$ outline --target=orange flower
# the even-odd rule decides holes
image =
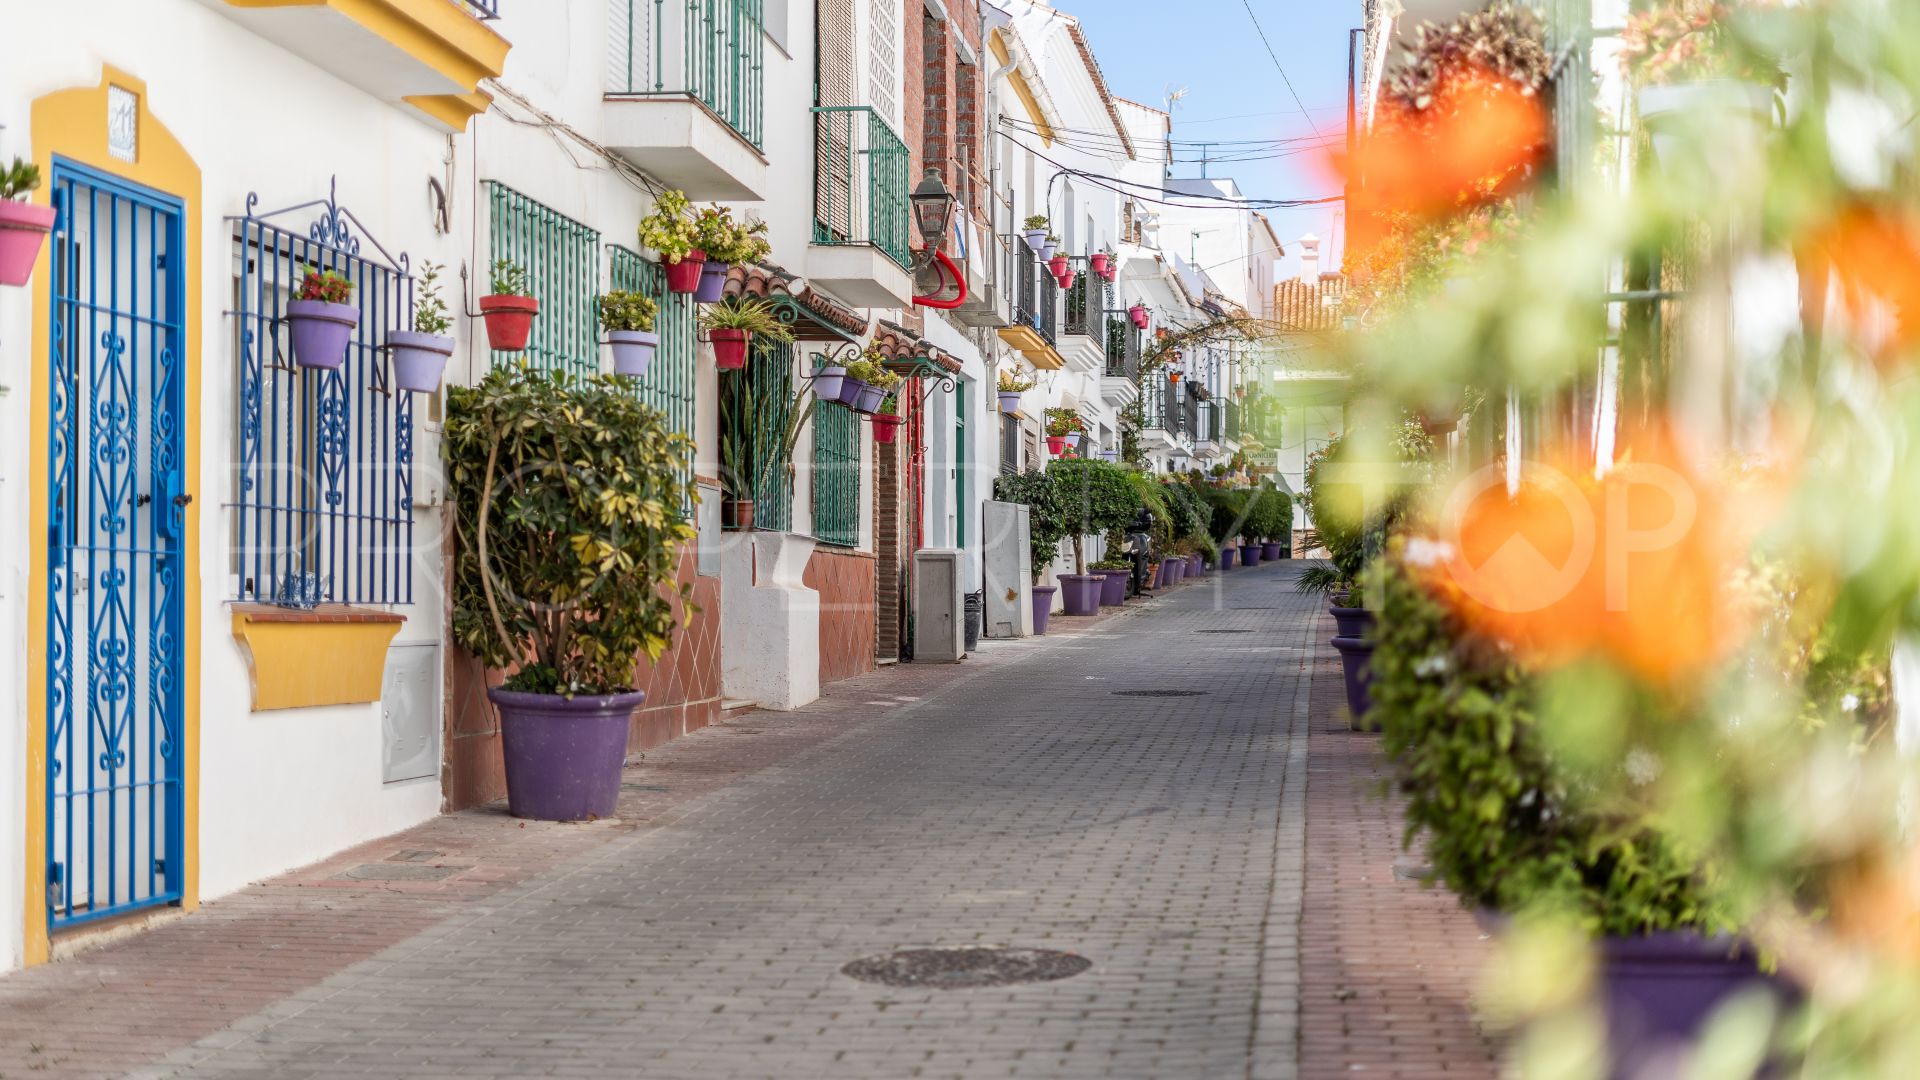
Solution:
[[[1861,335],[1874,338],[1882,358],[1920,343],[1920,225],[1907,213],[1861,205],[1849,208],[1813,235],[1803,247],[1802,260],[1816,276],[1829,275],[1839,288],[1838,300]]]
[[[1502,194],[1541,161],[1548,146],[1548,122],[1542,102],[1510,82],[1476,69],[1467,69],[1448,79],[1441,90],[1419,108],[1390,99],[1382,102],[1374,129],[1362,137],[1351,157],[1336,153],[1330,160],[1332,174],[1344,181],[1365,187],[1367,205],[1382,213],[1404,212],[1428,219]]]

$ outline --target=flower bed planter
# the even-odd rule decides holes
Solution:
[[[677,263],[667,263],[662,266],[669,292],[680,294],[695,294],[700,286],[707,255],[701,250],[692,250]]]
[[[1220,569],[1227,570],[1234,568],[1238,548],[1227,546],[1220,549]]]
[[[1198,554],[1189,557],[1188,562],[1188,571],[1190,576],[1199,577],[1204,576],[1206,570],[1204,559]]]
[[[394,331],[389,334],[388,345],[393,384],[398,389],[417,392],[432,392],[440,387],[446,365],[455,347],[454,338],[411,331]]]
[[[288,326],[292,351],[296,362],[299,366],[327,370],[337,370],[342,366],[352,334],[358,323],[358,310],[353,304],[329,302],[322,300],[289,300],[284,317]]]
[[[23,286],[28,282],[40,251],[55,221],[55,210],[51,205],[41,206],[10,199],[0,199],[0,285]]]
[[[632,377],[642,377],[648,371],[659,341],[658,333],[634,330],[611,330],[606,332],[607,342],[613,354],[613,374]]]
[[[632,714],[647,697],[643,692],[569,698],[556,695],[526,693],[493,688],[487,694],[498,710],[510,814],[519,817],[559,822],[610,817],[616,810]]]
[[[479,304],[485,325],[490,349],[497,351],[521,352],[527,347],[533,323],[540,309],[540,302],[535,297],[509,294],[499,294],[480,297]]]
[[[1101,591],[1100,603],[1104,606],[1119,606],[1124,604],[1131,572],[1127,570],[1106,570],[1101,572],[1105,579]]]
[[[1363,638],[1370,637],[1375,621],[1375,615],[1371,610],[1360,607],[1329,606],[1336,623],[1338,636],[1353,638]]]
[[[824,402],[840,402],[845,387],[846,377],[846,367],[837,365],[826,365],[817,369],[813,382],[813,392],[818,400]]]
[[[1661,932],[1643,936],[1603,938],[1600,943],[1602,984],[1607,1015],[1611,1076],[1624,1078],[1667,1074],[1660,1064],[1681,1060],[1699,1039],[1714,1010],[1733,995],[1755,989],[1771,992],[1779,1005],[1790,1005],[1797,994],[1788,982],[1760,971],[1750,951],[1736,951],[1736,943],[1728,938],[1708,940],[1692,932]]]
[[[875,442],[879,444],[890,444],[894,442],[896,434],[904,419],[898,416],[881,414],[876,414],[872,417]]]
[[[1057,586],[1032,586],[1031,596],[1034,630],[1035,635],[1042,635],[1046,633],[1051,611],[1051,605]]]
[[[723,370],[737,370],[745,368],[748,350],[752,335],[750,331],[735,329],[715,329],[708,332],[714,348],[717,368]]]
[[[1369,724],[1366,719],[1371,703],[1369,690],[1371,681],[1370,661],[1375,647],[1371,641],[1355,637],[1335,636],[1331,643],[1341,656],[1346,697],[1350,712],[1349,725],[1354,731],[1370,731],[1378,729]]]
[[[1062,575],[1059,579],[1065,615],[1086,616],[1095,614],[1099,607],[1105,580],[1102,575]]]
[[[694,300],[699,303],[717,303],[723,299],[730,264],[709,260],[701,264],[700,275],[694,294]]]

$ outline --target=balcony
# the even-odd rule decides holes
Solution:
[[[1105,365],[1101,385],[1102,397],[1116,407],[1126,407],[1141,397],[1142,332],[1133,326],[1123,310],[1109,308],[1103,311],[1105,356]]]
[[[1111,304],[1111,288],[1106,281],[1090,272],[1088,258],[1080,256],[1070,258],[1070,267],[1077,272],[1073,286],[1061,291],[1063,295],[1062,333],[1056,345],[1069,369],[1096,375],[1105,369],[1107,357],[1103,336],[1105,311]]]
[[[1008,325],[1002,298],[1002,280],[997,271],[1007,264],[1004,248],[1006,240],[989,232],[976,239],[969,221],[969,244],[964,266],[968,291],[967,299],[952,314],[955,319],[965,325],[981,328],[1000,329]]]
[[[807,278],[849,304],[871,308],[908,308],[912,300],[909,157],[906,145],[878,113],[869,106],[822,106],[813,108],[815,131],[815,212],[813,244],[808,254]]]
[[[1007,246],[1010,325],[999,331],[1002,340],[1023,354],[1035,368],[1057,371],[1065,366],[1065,360],[1057,349],[1059,308],[1061,291],[1051,275],[1044,272],[1022,236],[1006,237]]]
[[[766,198],[769,165],[762,154],[765,72],[761,0],[609,0],[609,49],[605,109],[607,146],[637,167],[697,200],[755,201]]]
[[[491,99],[478,89],[480,81],[500,75],[511,44],[486,24],[498,14],[497,0],[202,0],[204,4],[264,39],[384,101],[407,108],[428,125],[453,134],[464,131],[470,118],[488,109]]]

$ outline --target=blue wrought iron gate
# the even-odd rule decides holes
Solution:
[[[183,714],[183,521],[187,502],[183,476],[184,282],[183,206],[178,200],[58,158],[51,173],[57,220],[52,249],[47,686],[47,901],[53,930],[178,900],[182,892]]]

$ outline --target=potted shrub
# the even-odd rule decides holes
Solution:
[[[494,262],[490,278],[490,293],[480,298],[479,304],[485,324],[490,348],[497,351],[521,351],[527,347],[533,322],[540,309],[540,302],[529,294],[526,269],[518,263],[502,258]]]
[[[355,286],[348,278],[333,270],[308,269],[302,277],[294,297],[288,301],[285,312],[294,360],[301,366],[326,370],[338,370],[342,365],[354,330],[358,324],[358,309],[349,302]]]
[[[898,414],[898,400],[896,395],[888,393],[872,417],[875,442],[879,444],[890,444],[894,442],[898,428],[904,421]]]
[[[40,251],[55,221],[55,209],[50,205],[40,207],[27,201],[29,195],[40,186],[41,178],[38,165],[15,157],[9,166],[0,169],[0,285],[23,286],[28,282]]]
[[[452,632],[454,639],[505,680],[488,695],[498,710],[510,812],[547,821],[609,817],[616,809],[632,714],[645,697],[632,687],[637,662],[658,659],[670,644],[691,587],[676,584],[681,545],[693,539],[694,529],[674,515],[628,512],[642,506],[677,507],[693,498],[691,442],[628,390],[607,377],[579,380],[564,373],[503,364],[474,386],[450,388],[443,443],[453,507]]]
[[[996,500],[1025,504],[1029,511],[1029,533],[1032,586],[1032,609],[1035,633],[1042,634],[1046,632],[1056,587],[1039,585],[1059,553],[1059,544],[1071,527],[1055,475],[1047,470],[1032,470],[996,478],[993,489]]]
[[[1637,87],[1637,108],[1657,156],[1668,157],[1676,143],[1691,131],[1702,134],[1741,131],[1751,133],[1772,124],[1782,77],[1777,61],[1761,56],[1734,34],[1726,5],[1708,0],[1663,0],[1630,15],[1621,36],[1620,59],[1629,81]]]
[[[1139,499],[1124,470],[1104,462],[1084,460],[1060,460],[1049,463],[1047,473],[1054,478],[1056,490],[1066,516],[1075,573],[1059,577],[1065,613],[1072,615],[1092,615],[1099,608],[1106,581],[1104,574],[1088,574],[1085,552],[1086,535],[1104,535],[1129,526],[1135,519],[1140,508]]]
[[[1092,253],[1089,258],[1090,269],[1092,273],[1104,279],[1109,278],[1110,268],[1113,256],[1111,251],[1103,249]]]
[[[699,212],[693,223],[693,248],[706,254],[694,298],[699,303],[714,303],[722,300],[728,271],[734,265],[756,264],[770,253],[770,245],[765,238],[767,223],[758,220],[735,222],[729,209],[713,205]]]
[[[812,381],[813,392],[817,401],[833,403],[840,403],[846,386],[848,370],[835,356],[820,353],[816,358],[816,366]]]
[[[1111,557],[1091,564],[1088,569],[1103,578],[1099,603],[1103,606],[1121,606],[1126,599],[1127,587],[1133,571],[1132,563],[1124,559]]]
[[[698,290],[707,255],[695,242],[695,225],[689,216],[690,203],[683,192],[670,189],[660,195],[652,212],[640,220],[638,231],[639,244],[658,253],[669,291],[678,294],[692,294]]]
[[[438,389],[455,345],[450,333],[451,321],[445,301],[440,294],[439,277],[442,266],[425,261],[415,303],[412,331],[392,331],[387,340],[394,385],[398,388],[418,392],[432,392]]]
[[[714,348],[716,367],[722,370],[736,370],[745,367],[750,346],[767,347],[773,344],[790,343],[793,339],[792,329],[780,320],[769,302],[751,298],[741,298],[703,307],[696,318]]]
[[[1056,458],[1061,457],[1076,449],[1085,430],[1085,422],[1074,409],[1050,408],[1045,411],[1045,432],[1049,453]]]
[[[1016,371],[1004,370],[998,374],[997,390],[998,406],[1000,412],[1010,414],[1019,412],[1023,394],[1035,386],[1035,381],[1021,377]]]
[[[599,299],[600,324],[613,355],[613,373],[628,377],[642,377],[647,373],[660,339],[654,329],[658,310],[657,302],[644,294],[625,290],[612,290]]]
[[[1039,254],[1044,246],[1050,232],[1050,221],[1046,215],[1031,215],[1023,221],[1024,240],[1035,254]]]

